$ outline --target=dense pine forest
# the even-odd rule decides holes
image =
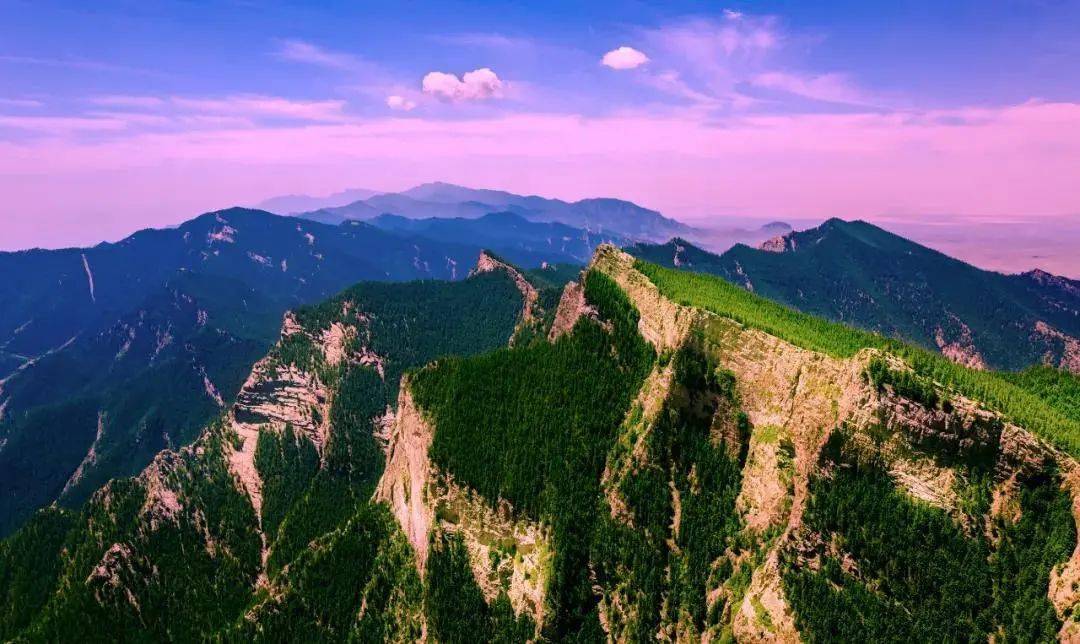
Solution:
[[[668,298],[685,305],[699,307],[761,330],[799,346],[838,357],[850,357],[862,349],[875,348],[900,356],[919,374],[935,380],[960,393],[993,406],[1020,424],[1076,455],[1080,455],[1080,421],[1077,417],[1075,392],[1080,378],[1058,370],[1035,368],[1026,376],[971,369],[952,362],[942,356],[881,335],[860,330],[800,312],[748,292],[714,276],[665,268],[639,260],[634,266],[650,278]]]
[[[1044,366],[1013,374],[971,371],[924,350],[787,309],[713,277],[664,269],[604,248],[585,272],[557,267],[521,273],[509,265],[453,283],[360,284],[319,305],[293,310],[276,345],[257,366],[234,408],[207,427],[191,447],[162,453],[138,478],[113,480],[78,511],[47,507],[0,545],[0,639],[17,641],[104,640],[551,642],[743,641],[797,637],[807,641],[1050,641],[1069,629],[1073,592],[1059,583],[1077,543],[1070,479],[1079,432],[1076,377]],[[378,497],[389,476],[420,483],[401,504]],[[527,317],[519,276],[539,291]],[[249,453],[258,496],[235,463]],[[407,469],[390,470],[395,449],[410,453]],[[409,452],[417,435],[428,441],[422,454]],[[404,398],[416,406],[411,416],[394,407]],[[549,334],[557,318],[569,327]]]

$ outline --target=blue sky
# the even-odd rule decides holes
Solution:
[[[46,96],[56,100],[56,112],[77,111],[77,101],[91,93],[264,94],[313,99],[341,95],[358,112],[383,106],[358,99],[340,74],[288,62],[280,56],[288,41],[299,41],[366,61],[372,68],[355,72],[358,84],[381,72],[406,85],[434,68],[465,69],[495,67],[500,76],[525,80],[566,97],[585,79],[596,83],[595,94],[628,102],[641,100],[642,94],[617,82],[592,63],[615,45],[640,41],[643,32],[696,18],[718,18],[724,10],[775,17],[790,44],[773,62],[804,73],[843,73],[869,91],[901,94],[924,105],[947,106],[1017,102],[1034,97],[1056,100],[1078,100],[1080,84],[1075,81],[1080,53],[1080,2],[999,0],[988,2],[626,2],[464,3],[460,2],[390,3],[322,2],[318,3],[0,2],[0,71],[5,99]],[[588,110],[612,109],[617,106],[585,94],[577,99]],[[578,107],[577,102],[552,101],[551,107]]]
[[[1080,137],[1068,133],[1080,114],[1080,3],[1059,1],[850,2],[531,2],[498,3],[0,2],[0,188],[16,206],[5,246],[82,242],[118,236],[138,224],[163,225],[229,203],[250,203],[279,192],[328,192],[352,186],[391,189],[436,179],[574,198],[602,194],[629,197],[683,218],[801,216],[913,217],[941,213],[988,217],[1066,216],[1080,212],[1066,167],[1079,160]],[[621,47],[632,48],[632,64],[604,65],[604,55]]]

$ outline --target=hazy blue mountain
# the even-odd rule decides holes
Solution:
[[[967,364],[1005,369],[1017,369],[1044,362],[1080,373],[1080,282],[1038,271],[1011,276],[975,267],[864,222],[832,219],[818,227],[777,237],[755,248],[740,244],[717,256],[678,238],[661,245],[639,244],[628,249],[637,256],[661,265],[714,274],[756,293],[810,313],[917,342]]]
[[[325,208],[332,208],[341,206],[378,195],[380,191],[359,188],[345,190],[325,196],[319,197],[307,195],[282,195],[265,200],[256,205],[255,208],[281,215],[289,215],[302,212],[308,212]]]
[[[88,249],[37,250],[0,254],[0,273],[11,277],[0,284],[0,352],[34,357],[59,346],[84,331],[102,328],[136,305],[180,270],[230,277],[256,286],[278,299],[305,302],[323,298],[360,279],[410,279],[418,277],[450,278],[453,261],[473,261],[480,247],[450,247],[430,240],[418,245],[369,226],[338,227],[273,216],[263,211],[236,208],[203,215],[172,229],[140,231],[117,243],[104,243]]]
[[[428,183],[394,194],[382,194],[338,208],[326,208],[302,214],[306,218],[335,224],[348,219],[366,219],[382,214],[392,214],[410,218],[476,218],[496,211],[511,211],[531,221],[561,223],[602,235],[618,235],[637,240],[655,241],[693,232],[693,228],[628,201],[607,198],[587,199],[571,202],[534,196],[522,196],[503,191],[475,189],[444,183]]]
[[[629,240],[619,235],[601,235],[555,222],[532,222],[513,212],[496,212],[473,219],[459,217],[450,219],[438,218],[412,219],[386,213],[366,222],[383,230],[423,236],[454,243],[475,243],[488,248],[497,249],[500,254],[512,261],[523,266],[535,266],[542,262],[586,264],[596,247],[603,242],[624,246]]]

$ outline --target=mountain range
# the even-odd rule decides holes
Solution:
[[[533,222],[556,222],[586,230],[595,235],[612,235],[634,240],[664,241],[674,236],[691,234],[694,229],[657,212],[623,200],[607,198],[585,199],[573,202],[534,196],[523,196],[503,191],[468,188],[446,183],[437,182],[423,184],[398,193],[382,193],[362,198],[347,204],[317,208],[297,215],[321,223],[339,224],[348,220],[368,220],[386,213],[412,219],[433,218],[477,218],[493,212],[511,212]]]
[[[813,229],[787,233],[754,248],[739,243],[718,256],[679,238],[660,245],[638,244],[629,249],[634,255],[658,264],[717,275],[752,292],[810,313],[916,343],[938,351],[959,362],[973,367],[1015,370],[1042,363],[1080,374],[1080,282],[1037,270],[1014,275],[982,270],[864,222],[832,219]]]
[[[524,267],[583,261],[604,238],[558,224],[528,222],[505,217],[477,222],[415,222],[409,231],[384,218],[378,227],[357,221],[334,226],[247,209],[230,209],[202,215],[174,229],[141,231],[120,242],[86,249],[0,253],[0,273],[14,277],[0,286],[0,413],[0,535],[14,529],[36,508],[57,501],[76,507],[107,480],[139,472],[159,450],[190,444],[204,424],[235,396],[251,364],[274,342],[282,315],[289,308],[326,299],[360,280],[464,279],[484,245]]]
[[[264,200],[255,205],[254,209],[267,211],[282,215],[288,215],[341,206],[372,197],[381,193],[377,191],[360,188],[354,188],[319,197],[294,194],[278,196]]]
[[[823,641],[1068,640],[1079,637],[1080,569],[1074,509],[1080,486],[1080,283],[1039,271],[1010,276],[978,269],[864,222],[833,220],[801,232],[779,222],[754,230],[678,230],[727,249],[716,254],[671,233],[660,214],[615,199],[568,202],[427,183],[404,193],[337,195],[361,200],[290,217],[240,207],[204,214],[173,229],[141,231],[120,242],[88,248],[1,253],[0,347],[0,640],[57,641],[98,633],[110,639],[305,641]]]
[[[558,269],[520,270],[492,253],[481,253],[470,278],[457,282],[366,283],[285,315],[276,344],[253,366],[234,401],[187,447],[162,452],[136,477],[110,481],[79,510],[46,507],[0,546],[0,638],[52,642],[92,633],[119,639],[286,641],[932,641],[1069,641],[1079,636],[1080,560],[1076,535],[1080,440],[1079,379],[1054,371],[1055,386],[956,364],[935,352],[794,310],[714,276],[659,266],[603,244],[585,269],[564,285]]]

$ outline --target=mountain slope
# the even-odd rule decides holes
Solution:
[[[362,224],[334,227],[240,208],[205,214],[174,229],[141,231],[118,243],[89,248],[0,254],[0,267],[13,278],[0,287],[0,333],[2,350],[20,355],[9,373],[0,378],[0,534],[7,534],[37,508],[57,500],[75,508],[108,479],[138,473],[158,451],[190,444],[207,421],[232,401],[252,363],[273,343],[285,309],[323,299],[360,280],[461,279],[481,247],[387,232]]]
[[[522,307],[545,301],[515,268],[487,254],[482,271],[463,283],[410,285],[405,291],[365,285],[287,318],[278,345],[255,367],[235,407],[191,448],[163,454],[135,480],[113,482],[79,516],[50,508],[0,547],[0,595],[12,598],[0,624],[4,638],[62,639],[78,631],[181,639],[435,641],[822,641],[1068,640],[1077,636],[1079,553],[1076,540],[1080,424],[1058,396],[1069,384],[1022,382],[956,365],[934,354],[785,308],[714,277],[664,269],[603,245],[579,281],[566,284],[554,315]]]
[[[357,547],[398,543],[386,510],[365,506],[383,459],[376,434],[385,417],[392,418],[398,380],[405,369],[443,354],[480,352],[508,342],[522,316],[523,299],[512,274],[498,270],[453,283],[362,284],[319,306],[298,310],[286,319],[278,345],[252,371],[233,408],[209,426],[194,445],[160,454],[136,479],[110,482],[78,514],[54,508],[43,510],[16,536],[0,545],[0,593],[9,609],[0,621],[0,637],[8,639],[21,630],[30,639],[62,639],[92,627],[115,638],[148,633],[180,640],[229,629],[246,630],[242,615],[257,598],[257,588],[271,585],[274,600],[291,601],[305,589],[304,574],[317,574],[328,558],[347,556],[351,576],[341,582],[362,587],[369,581]],[[331,634],[335,625],[324,621],[318,630],[285,621],[279,628],[304,627],[303,632]],[[319,537],[327,546],[315,561],[306,553],[309,542]],[[270,596],[266,608],[250,607],[266,617],[260,628],[273,628]],[[32,593],[21,580],[28,574],[37,575]],[[407,547],[395,555],[412,565]],[[34,567],[42,560],[59,564],[48,569]],[[51,539],[28,539],[48,529]]]
[[[640,245],[630,249],[633,254],[659,264],[715,274],[761,295],[811,313],[929,346],[964,364],[1013,370],[1044,362],[1080,373],[1080,283],[1036,271],[1019,275],[1006,275],[978,269],[863,222],[847,222],[833,219],[814,229],[788,234],[765,243],[760,250],[739,245],[717,257],[680,239],[658,246]]]

